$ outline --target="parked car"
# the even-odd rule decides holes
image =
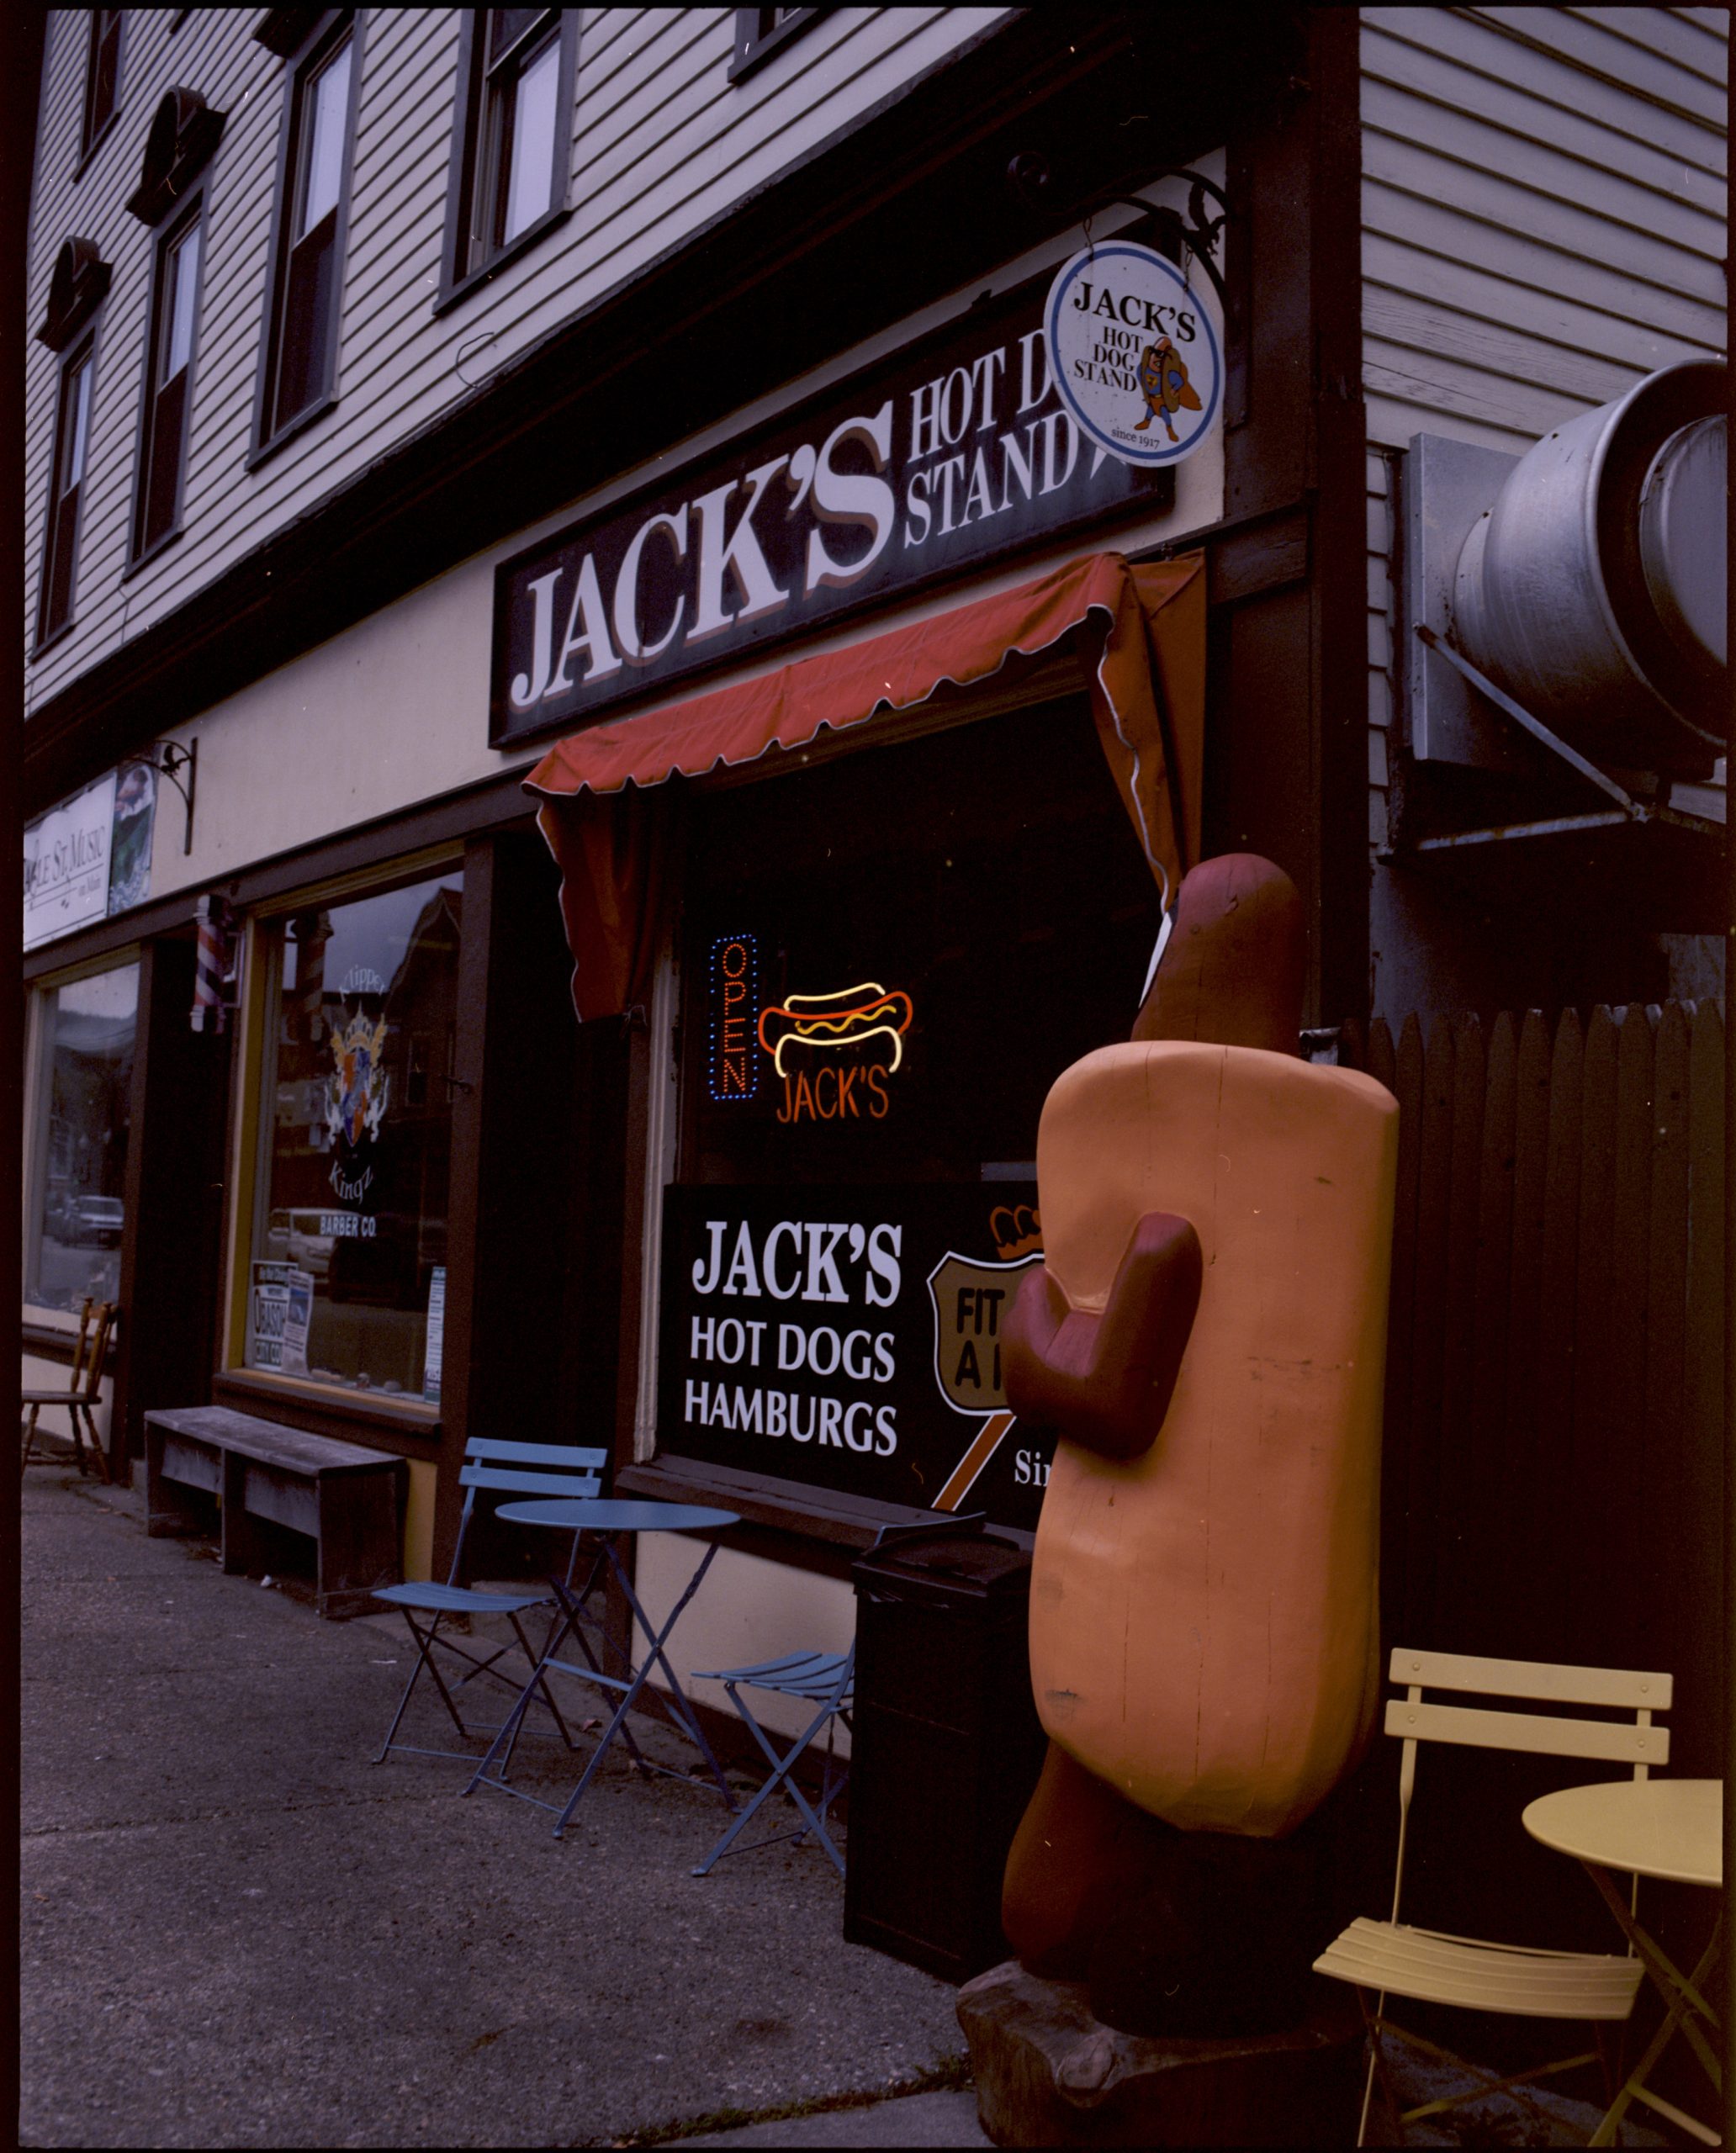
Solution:
[[[334,1238],[321,1230],[326,1214],[315,1209],[280,1209],[271,1211],[267,1222],[267,1253],[270,1260],[288,1262],[321,1280],[330,1272]]]
[[[114,1247],[120,1243],[124,1220],[124,1206],[121,1198],[99,1196],[84,1196],[75,1198],[68,1209],[67,1236],[70,1245],[80,1247]]]

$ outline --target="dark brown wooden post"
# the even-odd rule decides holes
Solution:
[[[432,1556],[433,1574],[442,1578],[449,1567],[462,1498],[458,1473],[477,1400],[476,1346],[484,1116],[492,1065],[487,1024],[490,944],[494,928],[494,848],[483,838],[466,845],[457,999],[447,1221],[447,1296],[442,1364],[440,1436]]]
[[[189,939],[147,941],[141,954],[124,1195],[125,1212],[120,1278],[120,1314],[108,1445],[110,1471],[124,1481],[130,1454],[142,1453],[144,1413],[158,1407],[198,1406],[209,1402],[220,1291],[223,1159],[230,1041],[229,1034],[192,1031],[194,945]]]
[[[466,1441],[474,1436],[611,1447],[615,1431],[617,1356],[622,1287],[622,1209],[626,1189],[637,1185],[625,1129],[622,1019],[580,1026],[569,996],[572,960],[564,944],[554,865],[535,830],[510,829],[473,840],[466,849],[449,1231],[448,1306],[434,1562],[441,1575],[449,1563],[462,1500],[458,1475]],[[522,1536],[496,1538],[483,1528],[474,1552],[479,1563],[520,1559]]]

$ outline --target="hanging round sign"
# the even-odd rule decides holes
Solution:
[[[1199,447],[1219,413],[1223,378],[1222,352],[1211,316],[1178,267],[1149,246],[1117,239],[1081,251],[1062,267],[1051,288],[1044,315],[1051,372],[1065,405],[1089,440],[1127,464],[1150,467],[1177,463]]]

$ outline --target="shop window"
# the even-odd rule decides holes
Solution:
[[[744,788],[712,803],[689,872],[684,961],[682,1180],[760,1183],[981,1180],[987,1168],[1034,1159],[1037,1120],[1049,1086],[1061,1070],[1092,1048],[1128,1036],[1157,919],[1156,891],[1082,705],[1051,706],[841,762],[800,779]],[[755,975],[737,1001],[725,969],[745,963]]]
[[[88,40],[80,157],[82,164],[89,156],[112,124],[118,108],[122,10],[93,9],[88,12]]]
[[[157,250],[140,439],[133,538],[134,559],[147,555],[178,526],[182,478],[185,463],[203,242],[203,205],[197,202]]]
[[[482,271],[530,241],[565,209],[577,32],[577,10],[518,8],[472,11],[468,14],[460,77],[466,87],[458,138],[447,262],[447,296]]]
[[[33,1097],[34,1140],[25,1176],[31,1197],[24,1257],[25,1304],[76,1314],[87,1296],[113,1301],[119,1298],[140,968],[135,962],[41,992],[39,1002],[38,1054]]]
[[[261,387],[256,456],[284,436],[289,429],[326,407],[334,394],[357,83],[357,40],[354,20],[346,13],[315,38],[291,74],[278,204],[274,273]]]
[[[71,616],[78,524],[88,445],[94,363],[93,338],[87,340],[63,364],[60,378],[56,433],[38,603],[37,639],[39,647],[49,642],[69,624]]]
[[[821,12],[817,7],[738,8],[734,12],[734,44],[728,78],[733,83],[755,70],[802,31]]]
[[[261,1170],[247,1308],[246,1366],[369,1393],[434,1399],[439,1392],[453,1087],[437,1073],[449,1068],[455,1034],[463,875],[456,872],[293,913],[265,929],[275,1019],[265,1056]]]
[[[687,1459],[919,1508],[970,1502],[1023,1529],[1035,1524],[1053,1433],[1016,1424],[1004,1404],[999,1324],[1042,1244],[1035,1163],[1042,1103],[1056,1077],[1088,1052],[1128,1039],[1159,919],[1159,895],[1080,696],[715,796],[694,816],[685,882],[679,1050],[681,1103],[675,1183],[664,1193],[656,1415],[659,1447]]]

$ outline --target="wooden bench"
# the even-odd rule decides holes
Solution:
[[[222,1570],[228,1574],[264,1568],[268,1557],[259,1520],[304,1534],[315,1542],[318,1611],[337,1620],[369,1611],[372,1589],[400,1581],[400,1533],[407,1470],[404,1459],[218,1406],[146,1413],[146,1533],[154,1537],[209,1532],[214,1504],[220,1503]]]

